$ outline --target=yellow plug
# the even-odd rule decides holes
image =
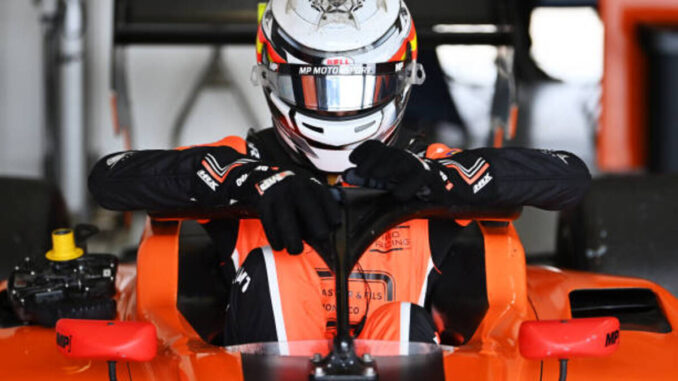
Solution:
[[[61,229],[57,229],[52,232],[52,239],[53,245],[52,249],[46,253],[46,259],[53,261],[69,261],[81,257],[83,254],[83,250],[75,246],[74,234],[72,229],[63,228]]]

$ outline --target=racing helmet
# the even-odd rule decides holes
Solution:
[[[252,79],[255,84],[261,84],[272,114],[275,129],[279,138],[297,161],[309,162],[322,172],[339,173],[352,166],[348,158],[352,150],[366,140],[378,140],[390,145],[395,141],[412,85],[424,83],[425,75],[422,65],[417,64],[417,41],[415,29],[409,10],[402,0],[270,0],[261,14],[256,43],[258,64],[253,68]]]

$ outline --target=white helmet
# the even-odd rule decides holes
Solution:
[[[352,166],[348,159],[352,150],[365,140],[376,139],[388,144],[394,141],[413,84],[421,84],[425,78],[423,68],[417,62],[417,42],[415,28],[408,9],[401,0],[270,0],[262,16],[257,37],[257,63],[253,71],[253,80],[263,86],[278,135],[298,160],[305,158],[318,169],[325,172],[338,173]]]

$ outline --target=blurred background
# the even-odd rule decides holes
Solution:
[[[675,235],[678,212],[673,175],[678,166],[678,0],[415,0],[408,2],[419,33],[420,57],[429,77],[425,85],[414,89],[404,122],[405,127],[422,133],[429,140],[464,148],[487,146],[519,146],[568,150],[583,158],[597,179],[587,199],[579,208],[561,214],[526,208],[517,225],[531,261],[562,266],[644,276],[669,284],[674,272],[663,273],[647,263],[665,263],[675,250],[666,238]],[[250,69],[255,64],[256,0],[1,0],[0,5],[0,159],[1,197],[13,200],[0,227],[24,222],[29,230],[61,223],[94,223],[104,231],[92,243],[97,249],[125,256],[133,252],[146,215],[109,213],[96,207],[86,192],[86,176],[91,165],[104,154],[126,149],[166,148],[207,142],[272,125],[261,89],[250,84]],[[0,236],[14,250],[42,250],[41,232]],[[47,225],[37,222],[39,215],[50,221]]]

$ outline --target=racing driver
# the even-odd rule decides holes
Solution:
[[[417,60],[417,39],[411,15],[402,0],[271,0],[263,11],[256,40],[257,62],[251,77],[262,86],[273,118],[273,127],[249,133],[246,139],[230,136],[215,143],[172,150],[127,151],[106,156],[95,165],[89,179],[89,188],[102,207],[117,210],[167,210],[240,204],[256,208],[261,218],[210,222],[203,224],[223,257],[222,266],[232,284],[225,331],[227,344],[269,341],[282,342],[330,337],[336,325],[334,282],[326,264],[306,242],[325,240],[339,223],[339,207],[327,187],[347,180],[343,173],[351,167],[360,178],[385,185],[395,198],[407,202],[427,187],[427,200],[445,205],[532,206],[553,210],[570,207],[579,202],[591,178],[583,161],[568,152],[516,148],[459,150],[438,143],[426,146],[399,127],[412,86],[422,83],[426,75]],[[475,299],[473,289],[485,290],[482,255],[460,248],[455,238],[475,225],[464,228],[452,221],[414,219],[392,229],[379,238],[362,256],[350,277],[350,320],[354,334],[361,338],[401,341],[436,342],[440,328],[431,315],[445,303],[458,303],[458,311],[469,310],[485,296],[481,291]],[[463,281],[469,292],[460,297],[435,298],[441,280]],[[462,328],[458,343],[467,339]]]

